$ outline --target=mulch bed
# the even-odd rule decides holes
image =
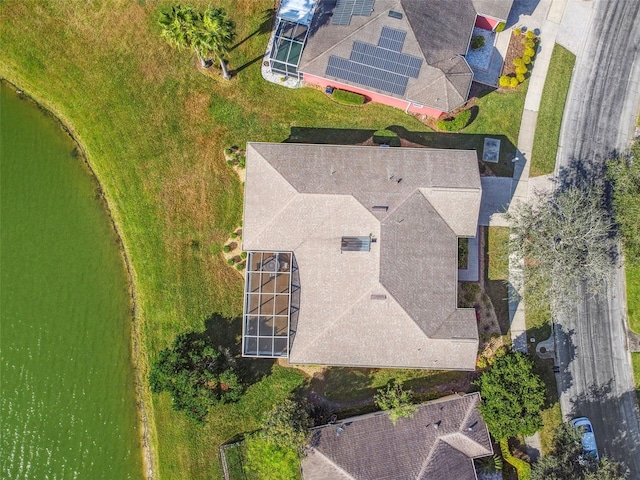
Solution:
[[[519,35],[512,33],[508,49],[505,58],[501,75],[508,75],[512,74],[515,75],[515,70],[516,68],[513,63],[514,59],[523,57],[525,48],[526,37],[524,33]]]

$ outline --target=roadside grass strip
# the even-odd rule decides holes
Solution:
[[[640,334],[640,264],[636,265],[632,265],[626,264],[626,279],[627,301],[627,308],[630,328],[635,332]]]
[[[553,50],[552,56],[542,95],[535,134],[530,171],[532,177],[549,174],[554,171],[561,126],[566,99],[568,92],[575,60],[575,55],[556,43]]]

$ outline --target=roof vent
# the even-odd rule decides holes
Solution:
[[[403,17],[402,13],[390,10],[388,14],[389,17],[397,19],[402,19]]]
[[[371,294],[371,300],[386,300],[386,298],[387,298],[385,294]]]
[[[382,212],[387,212],[389,207],[387,206],[379,205],[375,205],[377,206],[373,206],[372,209],[373,211]]]

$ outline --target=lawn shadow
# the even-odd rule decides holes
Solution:
[[[362,400],[374,397],[375,389],[371,387],[372,373],[372,369],[364,368],[334,367],[327,367],[321,375],[314,376],[310,384],[310,388],[330,400],[338,402],[353,401]]]
[[[361,144],[372,138],[376,130],[354,129],[321,128],[311,127],[291,127],[289,137],[282,143],[297,143],[320,144],[351,145]]]
[[[264,55],[262,54],[252,59],[240,66],[236,68],[229,71],[229,73],[232,77],[236,75],[245,69],[257,62],[263,59]]]
[[[250,358],[242,357],[241,350],[242,323],[241,318],[234,318],[230,319],[214,313],[205,320],[205,330],[197,335],[208,340],[222,351],[227,353],[237,365],[238,374],[242,382],[247,385],[255,383],[271,373],[272,368],[277,361],[273,359],[255,358]]]

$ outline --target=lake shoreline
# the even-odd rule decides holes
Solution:
[[[75,144],[75,150],[74,155],[79,158],[87,169],[96,186],[97,197],[104,209],[115,235],[117,245],[126,273],[130,302],[131,334],[131,353],[135,393],[136,410],[138,419],[138,433],[142,454],[144,477],[148,480],[154,480],[157,463],[156,453],[152,444],[152,413],[151,400],[143,380],[144,365],[140,362],[146,357],[141,328],[141,320],[138,315],[138,304],[133,269],[121,233],[121,229],[114,217],[98,176],[90,163],[84,147],[71,127],[64,122],[52,106],[46,104],[5,76],[0,76],[0,82],[5,82],[23,99],[31,102],[53,119],[65,132]]]

